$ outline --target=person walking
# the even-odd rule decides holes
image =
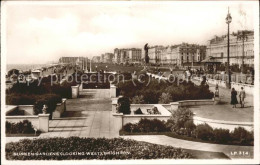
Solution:
[[[240,90],[239,96],[240,100],[241,108],[244,108],[245,100],[246,94],[242,86],[241,88],[241,92]]]
[[[219,98],[219,91],[218,84],[216,84],[214,96],[215,98]]]
[[[233,88],[232,87],[231,94],[231,104],[234,106],[231,108],[236,108],[236,104],[238,104],[237,95],[237,91]]]

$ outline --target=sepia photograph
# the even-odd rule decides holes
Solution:
[[[1,165],[16,164],[173,164],[259,164],[259,118],[259,1],[253,1],[61,1],[12,1],[1,1]]]

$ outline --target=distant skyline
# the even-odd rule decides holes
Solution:
[[[225,20],[229,6],[231,15],[233,19],[230,28],[231,33],[240,30],[254,30],[254,5],[258,5],[258,2],[245,2],[241,1],[235,2],[208,2],[204,1],[192,2],[169,1],[163,2],[135,2],[131,1],[121,2],[80,2],[76,3],[55,1],[57,2],[5,2],[4,5],[6,13],[6,60],[7,64],[40,64],[52,61],[58,61],[59,57],[64,56],[81,56],[90,57],[100,55],[107,52],[113,53],[114,48],[130,48],[135,47],[143,49],[144,44],[147,43],[151,46],[156,45],[170,45],[179,44],[183,42],[198,44],[206,44],[206,42],[216,35],[225,35],[227,32],[227,26]]]

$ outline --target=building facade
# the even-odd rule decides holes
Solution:
[[[185,65],[190,65],[192,66],[193,64],[201,62],[205,57],[206,55],[206,46],[203,46],[194,44],[182,43],[183,44],[168,46],[154,46],[149,48],[148,53],[148,54],[150,58],[150,63],[155,64],[159,64],[168,65],[170,64],[178,66]]]
[[[100,63],[101,61],[101,57],[99,56],[93,56],[92,61],[95,63]]]
[[[142,49],[136,48],[125,49],[121,49],[115,48],[114,51],[114,57],[113,62],[116,63],[120,64],[121,63],[141,63],[142,59]]]
[[[85,61],[89,59],[86,57],[62,57],[60,58],[59,59],[59,63],[63,63],[77,65],[77,64],[80,65],[78,64],[83,62],[81,61]]]
[[[237,65],[241,66],[241,65],[244,61],[244,64],[252,67],[254,64],[254,31],[237,31],[239,32],[230,34],[230,65]],[[212,57],[217,61],[223,63],[227,63],[227,37],[228,36],[225,35],[221,36],[216,36],[207,42],[207,57]]]
[[[114,54],[112,53],[105,53],[103,57],[103,62],[106,63],[112,63],[114,56]]]

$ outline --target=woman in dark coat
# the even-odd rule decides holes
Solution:
[[[233,88],[232,87],[231,94],[231,104],[234,106],[231,108],[235,108],[236,106],[237,103],[238,105],[237,95],[237,91]]]

